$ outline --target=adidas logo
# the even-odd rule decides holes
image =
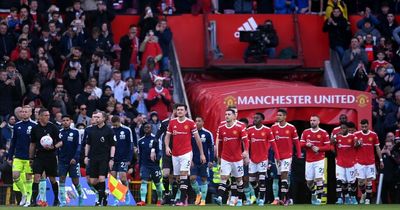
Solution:
[[[258,25],[257,24],[254,18],[252,17],[250,17],[247,21],[242,24],[234,34],[235,39],[240,37],[240,31],[255,31]]]

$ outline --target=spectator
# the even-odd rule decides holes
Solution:
[[[107,47],[106,44],[103,39],[100,39],[100,29],[97,27],[93,27],[91,34],[91,35],[87,40],[85,44],[84,53],[86,57],[90,57],[95,51],[100,51],[105,52]]]
[[[372,27],[375,27],[379,25],[380,23],[376,16],[375,16],[371,13],[371,9],[369,7],[365,7],[365,13],[363,10],[364,16],[361,20],[360,19],[357,23],[357,28],[362,29],[365,27],[365,23],[368,22],[369,22]]]
[[[87,64],[86,59],[84,59],[82,55],[82,51],[80,47],[76,46],[71,49],[71,53],[67,56],[63,65],[61,73],[61,76],[67,76],[68,72],[69,71],[65,71],[65,69],[74,68],[78,71],[78,73],[83,80],[86,81],[87,79],[88,72],[86,68],[87,68]]]
[[[143,83],[144,87],[144,91],[147,92],[152,88],[154,79],[159,73],[159,71],[155,68],[156,64],[153,57],[149,57],[147,60],[146,67],[141,70],[140,74],[141,82]]]
[[[113,56],[112,52],[111,52],[113,45],[114,47],[113,35],[109,28],[109,25],[105,22],[101,24],[101,33],[99,39],[101,39],[104,44],[104,50],[105,54],[109,56]]]
[[[328,32],[329,36],[330,46],[331,49],[336,51],[338,54],[340,59],[343,57],[344,51],[346,47],[347,40],[346,39],[347,37],[349,24],[348,24],[346,19],[343,16],[339,7],[336,7],[332,9],[332,11],[331,16],[325,21],[323,29],[324,32]]]
[[[376,105],[374,105],[372,114],[373,120],[374,130],[378,135],[379,139],[384,139],[386,133],[384,124],[385,120],[387,114],[389,114],[389,110],[385,107],[385,97],[381,96],[376,99]]]
[[[131,109],[132,112],[130,112],[124,109],[124,105],[121,103],[117,102],[115,105],[115,108],[112,114],[115,116],[117,116],[121,117],[126,124],[130,124],[131,120],[132,119],[137,115],[136,111],[132,110]],[[134,112],[135,112],[136,113],[132,113]]]
[[[20,22],[18,15],[18,11],[16,7],[12,7],[11,6],[10,11],[9,15],[6,18],[6,22],[8,26],[9,30],[14,31],[16,27],[17,27]]]
[[[33,31],[33,27],[34,27],[33,21],[30,16],[28,10],[29,12],[29,7],[28,7],[24,5],[21,8],[20,6],[19,15],[20,24],[16,26],[16,31],[20,32],[22,28],[20,27],[24,25],[29,25],[29,28],[31,32]]]
[[[376,72],[378,67],[383,67],[387,68],[389,64],[390,65],[391,65],[390,63],[385,60],[384,61],[385,55],[386,54],[382,51],[378,51],[376,56],[377,58],[377,60],[374,60],[371,64],[371,68],[370,72],[374,73]]]
[[[101,98],[102,94],[102,88],[101,90],[98,86],[97,88],[97,82],[96,78],[90,78],[89,81],[93,88],[93,90],[92,95],[98,98],[99,99]]]
[[[14,94],[15,94],[13,104],[15,105],[19,105],[21,101],[20,100],[19,98],[23,95],[24,95],[26,90],[25,87],[23,79],[21,75],[17,70],[15,65],[13,62],[9,62],[8,61],[6,70],[7,72],[8,78],[9,78],[15,81],[15,84],[18,85],[17,90]]]
[[[160,14],[167,15],[171,15],[175,13],[176,12],[175,3],[174,5],[174,0],[161,0],[159,3],[158,8],[157,8]]]
[[[163,83],[163,87],[169,90],[170,94],[173,95],[173,88],[174,90],[173,79],[171,77],[171,72],[168,70],[167,70],[163,72],[163,78],[164,76]]]
[[[120,103],[123,103],[123,98],[130,95],[129,91],[126,86],[126,83],[122,80],[121,79],[121,72],[117,71],[114,71],[113,74],[112,79],[108,82],[105,84],[108,86],[110,86],[114,94],[115,99]]]
[[[112,74],[111,70],[111,66],[107,65],[103,60],[103,54],[99,52],[95,52],[92,56],[92,62],[90,65],[89,77],[95,77],[98,82],[99,87],[103,87],[104,84],[111,78]]]
[[[15,36],[10,29],[10,31],[8,31],[8,27],[6,23],[2,22],[0,22],[0,61],[7,61],[11,58],[9,56],[12,51],[15,47],[15,44],[16,38]]]
[[[133,94],[134,93],[136,88],[135,79],[131,77],[129,77],[125,80],[126,86],[130,94]]]
[[[156,68],[158,71],[159,67],[158,62],[161,60],[163,55],[159,44],[158,42],[158,38],[155,36],[153,31],[151,30],[150,30],[147,35],[143,42],[141,43],[140,48],[140,52],[144,53],[142,54],[141,65],[144,66],[146,65],[146,62],[149,57],[153,57],[156,63]]]
[[[50,69],[54,69],[55,67],[53,56],[51,54],[45,47],[38,47],[36,55],[34,59],[34,63],[39,63],[40,60],[45,60],[47,62],[48,66]]]
[[[155,31],[158,20],[154,17],[152,8],[150,7],[146,7],[144,12],[140,19],[139,24],[140,32],[139,41],[142,43],[150,30],[153,31]],[[142,65],[144,65],[143,62]]]
[[[361,35],[362,36],[365,41],[367,36],[369,34],[370,34],[372,38],[372,43],[375,45],[381,36],[379,31],[373,26],[369,20],[367,20],[363,23],[363,27],[359,30],[356,32],[355,36]]]
[[[159,39],[159,44],[162,50],[162,55],[161,66],[160,70],[163,71],[167,69],[169,69],[169,59],[170,49],[172,37],[172,33],[170,29],[167,24],[167,21],[165,20],[161,20],[157,25],[155,34]]]
[[[40,85],[31,85],[29,90],[28,90],[26,95],[24,97],[22,101],[22,105],[30,105],[31,107],[38,108],[43,107],[43,104],[42,99],[40,93]]]
[[[50,20],[55,22],[56,30],[61,33],[62,32],[65,30],[65,26],[61,15],[58,8],[56,6],[52,5],[49,9],[49,22]],[[50,10],[55,9],[52,11]]]
[[[74,0],[73,2],[73,6],[69,8],[67,8],[66,13],[66,25],[70,25],[72,21],[76,20],[80,20],[84,19],[85,14],[82,8],[81,9],[81,4],[80,0]]]
[[[359,71],[360,75],[363,75],[364,71],[361,67],[362,65],[363,69],[366,64],[367,66],[368,58],[366,52],[362,49],[360,47],[359,42],[357,38],[352,38],[350,48],[346,50],[342,59],[342,63],[349,86],[351,86],[354,77]]]
[[[77,95],[76,98],[76,103],[79,107],[83,105],[86,105],[87,113],[88,116],[91,116],[93,112],[97,109],[98,100],[96,97],[92,95],[93,89],[92,85],[88,82],[87,81],[84,85],[84,87],[83,92]],[[86,125],[88,125],[87,123]]]
[[[381,35],[387,39],[391,39],[393,32],[396,28],[397,28],[398,24],[393,13],[388,13],[386,17],[386,20],[380,24],[381,32],[382,32]]]
[[[13,127],[17,121],[16,117],[14,115],[10,115],[0,126],[2,139],[2,147],[6,149],[8,151],[12,137],[13,129]]]
[[[56,81],[55,80],[55,71],[53,70],[49,70],[47,62],[43,60],[40,60],[38,66],[38,72],[36,76],[35,75],[35,79],[39,81],[41,85],[40,93],[42,101],[45,107],[46,106],[47,106],[49,101],[49,97],[53,92],[55,85]]]
[[[110,26],[111,24],[111,23],[115,17],[115,13],[110,9],[112,8],[107,8],[106,2],[104,1],[98,1],[97,4],[97,10],[95,13],[95,26],[99,27],[100,28],[103,23],[105,23]]]
[[[40,31],[44,23],[45,19],[42,15],[43,13],[40,11],[38,11],[39,7],[39,5],[38,0],[31,0],[29,6],[29,13],[31,18],[32,18],[34,26],[34,30],[36,31]]]
[[[325,13],[325,19],[329,19],[331,16],[332,11],[333,13],[334,8],[338,7],[340,10],[343,16],[347,21],[348,19],[348,14],[347,7],[346,3],[342,0],[328,0],[328,1]]]
[[[310,12],[309,8],[310,4],[309,6],[309,0],[299,0],[295,1],[295,3],[296,13],[302,14],[306,14]]]
[[[2,117],[2,119],[6,119],[8,115],[12,114],[12,113],[14,109],[14,101],[19,99],[21,97],[19,80],[16,80],[12,78],[9,78],[6,71],[4,70],[0,70],[0,117]]]
[[[24,82],[25,87],[26,87],[30,84],[31,84],[34,77],[37,73],[37,71],[34,62],[29,59],[28,54],[28,50],[26,49],[21,49],[18,59],[15,61],[15,65],[18,71],[21,75]]]
[[[375,56],[374,47],[376,42],[371,34],[366,34],[364,44],[362,46],[366,52],[367,53],[368,61],[369,63],[373,61]]]
[[[65,89],[63,84],[57,84],[55,89],[52,95],[52,99],[49,103],[53,105],[57,104],[60,108],[60,112],[63,114],[61,115],[72,114],[73,112],[73,96],[72,98]]]
[[[75,116],[74,120],[75,124],[79,124],[81,123],[85,125],[85,126],[89,126],[90,124],[90,120],[92,119],[88,116],[87,111],[87,106],[85,104],[81,104],[79,107],[79,111],[77,116]]]
[[[162,120],[166,119],[169,115],[168,112],[170,105],[172,101],[171,95],[170,95],[168,90],[162,87],[162,82],[163,82],[161,77],[155,77],[154,81],[155,85],[155,87],[149,90],[148,96],[147,99],[149,104],[150,110],[150,111],[154,111],[158,113],[159,119]]]
[[[131,101],[133,105],[139,113],[143,114],[147,116],[148,111],[147,104],[148,93],[144,92],[144,85],[141,83],[139,83],[138,82],[136,91],[131,96]]]
[[[294,0],[274,0],[274,4],[275,14],[292,14],[295,9],[295,7]]]
[[[386,139],[383,148],[381,152],[385,167],[384,167],[382,172],[384,176],[383,179],[382,192],[381,197],[383,205],[384,204],[394,203],[396,199],[395,186],[396,188],[396,170],[398,167],[393,157],[392,156],[392,152],[394,144],[393,140],[389,139]],[[390,132],[389,132],[389,133],[394,134]]]
[[[83,34],[77,34],[77,32],[75,28],[70,26],[67,29],[64,33],[60,41],[59,50],[61,54],[61,59],[64,60],[65,60],[68,55],[69,54],[70,54],[73,48],[73,47],[82,46],[84,45],[85,41]]]
[[[106,110],[107,108],[107,104],[112,96],[113,96],[113,93],[111,87],[106,85],[103,89],[103,93],[99,100],[98,104],[98,108],[101,110]]]
[[[14,61],[18,59],[19,55],[21,49],[24,49],[28,51],[28,59],[32,58],[31,57],[31,54],[29,49],[28,46],[28,40],[24,38],[18,41],[18,46],[11,52],[11,56],[10,57],[11,61]]]
[[[136,73],[135,70],[137,69],[139,62],[138,51],[139,53],[139,40],[137,36],[137,26],[135,25],[130,25],[128,34],[125,35],[121,37],[119,44],[121,48],[120,68],[122,73],[123,79],[125,79],[129,77],[135,77]]]
[[[157,132],[161,125],[161,122],[158,116],[157,112],[154,111],[150,113],[149,119],[148,123],[151,125],[152,131],[151,131],[154,136],[158,133]]]
[[[80,93],[83,88],[84,81],[82,77],[81,73],[78,72],[76,68],[72,67],[73,68],[69,68],[68,72],[68,76],[67,76],[63,79],[63,83],[67,92],[72,99],[76,99],[74,98]]]
[[[135,107],[132,104],[131,100],[129,96],[125,96],[127,97],[124,97],[123,110],[125,110],[128,114],[129,112],[129,123],[131,123],[131,120],[139,114]]]
[[[384,24],[388,22],[388,21],[387,17],[390,11],[390,8],[388,2],[384,1],[383,2],[380,7],[380,11],[378,12],[377,17],[379,24],[378,28],[379,28],[384,25]]]

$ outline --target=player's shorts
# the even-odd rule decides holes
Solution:
[[[263,172],[263,173],[267,171],[268,164],[268,160],[265,160],[261,162],[257,163],[255,163],[250,160],[249,167],[249,173],[252,174],[259,172]]]
[[[342,167],[338,165],[336,165],[336,178],[337,180],[341,180],[346,183],[351,183],[355,182],[356,178],[356,170],[355,166],[349,167]]]
[[[172,160],[172,156],[163,155],[162,160],[162,169],[168,168],[166,169],[172,169],[173,167]]]
[[[356,169],[356,177],[359,179],[371,179],[375,180],[376,176],[376,169],[375,164],[367,165],[362,165],[357,163],[355,167]]]
[[[192,152],[189,152],[180,156],[172,156],[173,170],[174,175],[176,176],[180,175],[180,172],[183,171],[187,171],[189,174],[190,176],[190,169],[192,157]]]
[[[72,165],[70,163],[66,163],[61,161],[58,164],[58,175],[61,176],[67,176],[67,174],[72,178],[79,178],[81,176],[80,171],[80,165],[79,163]]]
[[[33,162],[33,172],[34,174],[38,174],[42,175],[44,171],[45,172],[47,177],[56,177],[58,176],[57,169],[58,169],[57,164],[57,159],[55,155],[42,155],[35,157],[35,158]]]
[[[161,179],[162,175],[161,170],[159,166],[141,166],[140,169],[140,174],[141,180],[145,180],[148,181],[152,180],[155,183],[159,183]]]
[[[113,166],[112,171],[121,172],[125,172],[125,174],[128,170],[128,166],[127,162],[115,162]]]
[[[206,164],[193,164],[193,166],[191,168],[190,173],[191,175],[195,175],[199,177],[208,177],[209,173],[208,172],[208,165]]]
[[[324,161],[325,163],[324,158],[323,160],[312,162],[307,162],[306,160],[305,167],[305,178],[307,181],[311,181],[317,179],[323,179],[324,177],[324,168],[325,166]]]
[[[13,159],[12,170],[13,172],[17,172],[29,174],[32,174],[32,168],[31,168],[29,160],[25,160],[17,158],[15,158]]]
[[[109,170],[109,164],[108,160],[96,160],[90,159],[89,162],[90,167],[89,170],[89,177],[92,178],[97,178],[100,176],[106,176]]]
[[[244,173],[243,160],[242,160],[235,162],[230,162],[223,159],[221,159],[221,170],[220,174],[222,177],[222,175],[226,176],[230,175],[233,177],[243,177],[244,175]]]
[[[283,159],[280,161],[280,165],[278,167],[278,175],[281,175],[281,172],[290,172],[291,170],[292,158],[286,158],[288,159]]]

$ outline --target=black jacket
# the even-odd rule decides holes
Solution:
[[[328,32],[330,43],[330,48],[335,49],[336,46],[346,47],[347,31],[348,25],[347,20],[343,17],[341,16],[337,18],[333,18],[333,19],[337,24],[336,26],[332,24],[328,24],[328,20],[326,20],[324,24],[323,29],[324,32]]]

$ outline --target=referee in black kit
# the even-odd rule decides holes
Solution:
[[[52,187],[54,195],[54,201],[53,206],[58,206],[59,202],[58,197],[58,184],[56,181],[55,177],[57,177],[57,154],[56,152],[63,144],[59,137],[59,130],[53,123],[49,122],[50,114],[48,110],[42,107],[39,111],[39,115],[38,124],[32,128],[31,135],[31,140],[29,153],[30,161],[34,160],[33,161],[33,165],[34,181],[32,189],[32,205],[36,207],[36,199],[38,195],[39,187],[39,181],[44,171],[47,177],[49,177]],[[42,137],[47,136],[45,135],[49,135],[53,140],[53,144],[47,147],[43,147],[40,142]]]
[[[107,116],[105,112],[97,111],[93,113],[92,118],[96,121],[96,125],[92,127],[90,132],[88,132],[86,136],[85,157],[85,164],[90,166],[89,169],[90,183],[97,190],[99,194],[99,198],[95,205],[98,206],[102,205],[105,206],[107,205],[107,198],[105,192],[105,179],[107,174],[109,170],[111,170],[114,163],[115,145],[116,139],[113,130],[108,126],[105,123]]]

